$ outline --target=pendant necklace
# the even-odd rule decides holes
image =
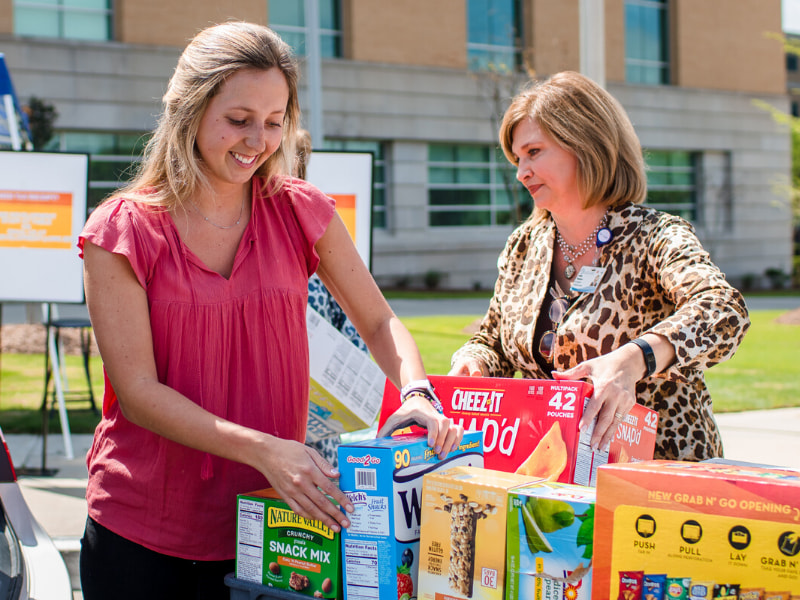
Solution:
[[[244,201],[245,201],[243,196],[238,218],[235,223],[226,226],[220,225],[216,223],[203,214],[193,200],[189,199],[189,201],[192,205],[196,212],[207,222],[213,226],[219,229],[224,230],[231,229],[238,226],[241,222],[243,214]]]
[[[599,241],[598,234],[602,231],[607,231],[604,226],[607,216],[607,211],[597,226],[586,239],[576,246],[569,245],[565,240],[556,226],[556,238],[565,260],[567,264],[564,269],[564,275],[569,281],[576,275],[576,269],[573,263],[587,252],[594,246],[598,247],[608,241]]]

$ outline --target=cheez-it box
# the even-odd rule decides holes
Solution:
[[[590,444],[593,425],[581,433],[578,426],[585,405],[592,393],[592,386],[586,382],[503,378],[440,376],[429,377],[446,415],[462,425],[467,430],[479,430],[483,432],[486,468],[523,474],[552,481],[594,486],[598,467],[607,463],[649,460],[653,458],[658,417],[658,413],[636,404],[619,428],[608,449],[593,451]],[[387,379],[381,411],[380,426],[400,406],[399,391]]]
[[[595,508],[593,600],[625,599],[659,581],[665,586],[666,598],[696,597],[704,590],[737,590],[738,598],[794,597],[800,593],[800,471],[718,462],[646,461],[641,463],[607,465],[599,469]]]

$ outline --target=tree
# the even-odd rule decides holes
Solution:
[[[28,117],[34,150],[42,150],[52,138],[54,134],[54,130],[53,126],[58,116],[58,114],[54,106],[34,96],[31,96],[27,106],[23,108]]]

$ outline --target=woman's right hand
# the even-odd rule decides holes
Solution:
[[[271,437],[268,441],[269,450],[261,454],[263,461],[257,467],[268,479],[270,484],[293,511],[304,517],[320,521],[335,531],[340,531],[342,527],[349,527],[350,523],[346,514],[340,510],[339,506],[343,507],[348,514],[355,510],[347,496],[343,493],[332,479],[338,479],[340,473],[313,449],[299,442]]]
[[[482,377],[487,376],[488,371],[483,363],[474,358],[467,358],[465,359],[458,359],[454,362],[448,375],[453,376],[459,376]]]

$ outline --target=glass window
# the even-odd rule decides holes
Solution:
[[[786,53],[786,67],[788,71],[792,72],[796,72],[798,69],[798,56],[793,53]]]
[[[490,70],[503,73],[509,73],[517,70],[521,64],[521,19],[520,0],[468,0],[468,43],[467,48],[469,69],[474,70]]]
[[[112,12],[111,0],[14,0],[13,8],[14,14],[14,32],[18,35],[88,40],[112,40]]]
[[[373,152],[373,182],[372,205],[372,228],[386,229],[386,164],[384,146],[381,142],[353,140],[340,140],[325,138],[323,145],[324,150],[364,151]]]
[[[305,16],[305,0],[269,0],[268,9],[269,26],[276,32],[292,47],[298,56],[305,56],[307,31]],[[320,43],[320,53],[322,57],[342,57],[341,28],[341,13],[339,0],[318,0]]]
[[[695,223],[698,217],[697,196],[697,154],[692,152],[680,151],[648,150],[645,154],[648,170],[647,175],[648,185],[647,204],[663,211],[680,216]]]
[[[88,153],[90,157],[89,168],[89,189],[87,205],[90,209],[95,206],[116,189],[130,180],[139,161],[149,134],[127,133],[89,132],[64,131],[56,134],[44,150]]]
[[[631,83],[652,84],[669,84],[668,18],[666,0],[625,0],[625,49],[626,81]]]
[[[531,198],[515,177],[515,168],[509,164],[500,150],[487,145],[464,145],[430,144],[428,148],[428,224],[432,227],[511,225],[521,222],[532,211]]]

